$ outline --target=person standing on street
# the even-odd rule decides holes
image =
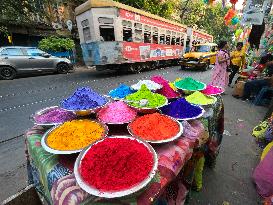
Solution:
[[[240,69],[242,69],[246,62],[246,55],[243,49],[243,44],[242,42],[238,42],[236,46],[236,50],[230,53],[232,58],[230,68],[231,68],[231,72],[229,76],[229,83],[228,85],[230,86],[236,73],[238,73]]]
[[[225,90],[228,84],[228,74],[227,70],[230,64],[230,56],[228,50],[228,45],[227,41],[220,41],[219,45],[218,46],[219,50],[216,55],[216,60],[214,69],[213,73],[212,82],[211,84],[222,88]]]

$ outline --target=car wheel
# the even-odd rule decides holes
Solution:
[[[0,78],[6,80],[10,80],[14,79],[16,75],[16,71],[12,68],[7,66],[3,67],[0,67]]]
[[[61,74],[65,74],[68,73],[69,70],[69,66],[67,64],[63,63],[59,63],[57,66],[57,72]]]

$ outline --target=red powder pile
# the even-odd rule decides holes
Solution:
[[[120,138],[106,138],[106,139],[92,146],[92,147],[86,154],[82,160],[80,167],[80,173],[84,181],[102,191],[117,191],[124,190],[130,188],[146,179],[152,169],[154,163],[153,160],[153,156],[146,146],[140,143],[136,140]]]
[[[150,114],[142,116],[133,121],[130,125],[131,130],[133,134],[145,140],[155,141],[158,140],[163,140],[171,138],[175,136],[180,130],[180,128],[177,122],[166,116],[158,113],[152,113],[154,114]]]

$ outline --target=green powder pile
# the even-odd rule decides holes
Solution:
[[[156,108],[161,106],[164,105],[167,100],[163,95],[157,94],[152,92],[148,89],[146,85],[142,84],[141,89],[135,93],[128,95],[125,98],[125,100],[132,101],[136,101],[134,102],[128,102],[128,104],[134,107],[139,108]],[[148,101],[146,105],[142,105],[138,102],[141,100],[146,100]]]
[[[188,77],[186,78],[185,78],[179,81],[177,81],[173,84],[175,84],[175,87],[179,88],[178,89],[194,91],[197,90],[203,90],[205,88],[205,84],[204,84],[189,77]]]
[[[185,98],[189,103],[200,105],[204,105],[213,104],[215,101],[216,100],[215,97],[213,97],[207,96],[198,91],[194,92],[194,93],[190,95]]]

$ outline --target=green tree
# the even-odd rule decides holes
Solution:
[[[50,37],[46,38],[45,38],[40,41],[38,47],[42,50],[46,51],[50,51],[61,52],[71,50],[75,47],[74,41],[72,39],[66,38],[61,38],[53,36]]]
[[[207,5],[202,2],[204,1],[198,0],[194,0],[189,3],[186,6],[187,0],[183,0],[181,4],[181,22],[186,25],[191,27],[195,26],[199,29],[201,29],[214,36],[215,42],[219,42],[221,40],[226,40],[231,42],[233,34],[233,31],[228,28],[225,24],[224,21],[224,17],[227,12],[229,8],[222,8],[222,6],[220,2],[216,2],[215,4],[211,5]]]
[[[177,4],[177,1],[173,0],[168,0],[164,1],[160,0],[116,0],[119,2],[136,8],[141,9],[145,11],[149,12],[153,14],[161,16],[161,17],[171,19],[174,11]]]

